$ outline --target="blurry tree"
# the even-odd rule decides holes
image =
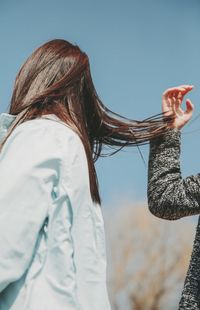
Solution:
[[[177,310],[180,296],[190,259],[195,229],[195,221],[190,218],[186,218],[175,221],[169,221],[157,218],[150,213],[146,205],[131,205],[126,203],[105,216],[108,263],[108,287],[113,310]]]

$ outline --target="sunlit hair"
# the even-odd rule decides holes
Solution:
[[[8,131],[7,135],[0,146],[2,148],[6,140],[16,126],[27,120],[34,119],[46,114],[54,114],[71,127],[79,136],[83,143],[87,157],[90,181],[90,190],[93,201],[101,204],[98,182],[94,162],[101,156],[113,155],[125,146],[138,146],[147,143],[151,139],[165,132],[167,128],[167,118],[163,118],[161,114],[147,119],[143,121],[138,121],[124,117],[115,113],[110,110],[103,104],[98,95],[93,84],[88,56],[77,46],[65,40],[59,39],[55,39],[46,43],[35,50],[22,66],[16,78],[10,105],[9,112],[17,116]],[[103,146],[107,146],[114,151],[103,154]]]

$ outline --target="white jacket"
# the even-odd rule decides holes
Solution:
[[[106,281],[106,253],[104,227],[104,223],[100,206],[92,201],[90,193],[88,168],[86,154],[81,140],[77,134],[54,114],[49,114],[36,119],[26,121],[16,127],[4,145],[0,157],[0,310],[110,310]],[[0,113],[0,140],[4,137],[15,116],[7,113]]]

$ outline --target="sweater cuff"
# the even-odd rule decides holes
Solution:
[[[155,146],[171,147],[175,147],[180,145],[181,136],[181,132],[180,129],[176,128],[169,128],[165,133],[160,136],[156,138],[151,140],[150,143],[151,148],[152,146],[157,147]]]

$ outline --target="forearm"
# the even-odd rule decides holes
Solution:
[[[200,177],[199,175],[187,177],[186,179],[182,179],[180,165],[180,148],[181,132],[177,129],[170,129],[167,133],[161,137],[153,140],[150,143],[149,165],[148,170],[148,200],[149,210],[158,217],[171,220],[179,219],[179,218],[200,213]]]

